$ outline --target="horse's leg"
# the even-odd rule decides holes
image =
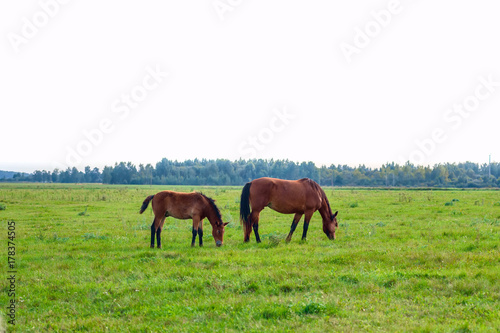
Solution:
[[[258,230],[258,225],[259,221],[260,211],[256,212],[257,211],[252,211],[250,217],[252,224],[253,230],[255,234],[257,244],[258,243],[262,242],[261,241]],[[248,237],[249,239],[249,234]]]
[[[194,247],[195,245],[196,235],[197,237],[199,225],[200,220],[199,216],[194,215],[192,219],[193,220],[192,235],[192,241],[191,246]]]
[[[244,230],[244,242],[249,242],[250,238],[250,235],[252,230],[251,223],[249,227],[248,227],[245,222],[244,226],[243,224]],[[249,218],[250,220],[250,217]]]
[[[193,227],[192,230],[192,241],[191,246],[193,247],[195,246],[195,242],[198,230]]]
[[[289,234],[288,235],[286,239],[286,242],[290,242],[293,234],[302,216],[302,214],[298,213],[294,216],[292,223]]]
[[[202,247],[203,245],[203,219],[201,219],[199,225],[198,230],[199,242],[199,246]]]
[[[253,229],[255,234],[257,244],[258,243],[262,242],[261,241],[260,236],[258,230],[258,222],[253,225]]]
[[[311,219],[314,212],[307,212],[305,213],[304,222],[303,231],[302,240],[306,240],[309,223]]]
[[[165,219],[165,217],[163,217],[160,222],[158,227],[156,231],[157,244],[157,248],[161,248],[161,233],[162,229]],[[154,248],[154,245],[153,246]]]
[[[249,224],[245,223],[244,224],[244,242],[249,242],[250,240],[250,236],[252,232],[252,227],[254,222],[255,214],[257,214],[257,221],[258,219],[258,214],[255,209],[252,209],[252,211],[249,216],[248,218]]]
[[[155,224],[155,220],[157,219],[154,219],[151,226],[151,243],[150,247],[153,248],[154,248],[155,236],[156,231]]]

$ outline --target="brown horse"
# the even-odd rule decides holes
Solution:
[[[312,216],[315,211],[319,210],[323,220],[323,231],[331,241],[335,239],[335,231],[338,226],[337,218],[338,211],[333,214],[331,210],[330,205],[325,193],[317,183],[310,179],[306,178],[291,181],[264,177],[252,181],[246,184],[242,191],[240,203],[240,218],[244,225],[244,241],[248,243],[253,226],[257,242],[260,242],[260,237],[258,231],[258,225],[260,212],[267,207],[284,214],[295,214],[290,231],[286,239],[287,242],[290,241],[293,234],[302,215],[305,215],[302,240],[306,239],[309,223]],[[250,213],[250,203],[252,211]]]
[[[199,245],[203,246],[203,219],[206,217],[212,225],[212,235],[218,247],[222,245],[225,226],[229,223],[223,223],[220,212],[215,204],[214,200],[200,193],[195,192],[189,193],[185,193],[169,191],[163,191],[154,195],[148,196],[143,203],[140,211],[141,215],[146,209],[152,199],[152,207],[155,217],[151,226],[151,248],[154,248],[155,233],[156,233],[157,247],[161,249],[161,232],[165,219],[170,216],[179,219],[193,219],[191,247],[195,245],[196,236],[199,235]]]

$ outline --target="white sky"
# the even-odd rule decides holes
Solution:
[[[484,163],[492,153],[492,160],[500,160],[500,19],[500,2],[493,0],[461,1],[453,0],[350,1],[236,0],[170,1],[161,0],[139,1],[24,0],[0,2],[0,170],[31,171],[38,169],[112,165],[116,162],[155,163],[164,157],[174,160],[201,158],[275,158],[314,162],[318,165],[342,164],[378,166],[386,162],[411,160],[417,164],[470,161]],[[135,108],[128,108],[121,99],[133,93],[136,97]],[[151,70],[169,74],[159,78],[159,84],[147,75]],[[354,49],[357,53],[346,56],[342,49]],[[85,131],[93,133],[92,142],[84,136]],[[461,111],[453,105],[468,104]],[[370,36],[361,35],[367,28]],[[150,91],[143,87],[144,79]]]

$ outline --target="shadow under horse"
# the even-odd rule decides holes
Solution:
[[[310,179],[306,178],[298,180],[286,180],[264,177],[253,180],[246,184],[242,191],[240,203],[240,218],[244,226],[244,241],[248,242],[253,228],[257,242],[261,242],[258,230],[260,212],[267,207],[284,214],[295,214],[292,223],[290,231],[286,239],[287,243],[290,241],[300,219],[305,214],[304,221],[302,240],[306,239],[310,220],[315,211],[319,211],[323,221],[323,231],[330,240],[335,240],[335,232],[338,227],[337,217],[338,211],[333,214],[331,210],[329,202],[324,191],[317,183]]]

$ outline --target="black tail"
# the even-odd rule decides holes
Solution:
[[[241,222],[247,227],[251,225],[251,221],[249,221],[250,211],[250,207],[249,198],[251,182],[247,182],[243,189],[240,200],[240,222]]]
[[[153,199],[154,195],[150,195],[152,196],[148,196],[144,201],[141,207],[140,214],[141,214],[145,211],[148,206],[150,201]]]

